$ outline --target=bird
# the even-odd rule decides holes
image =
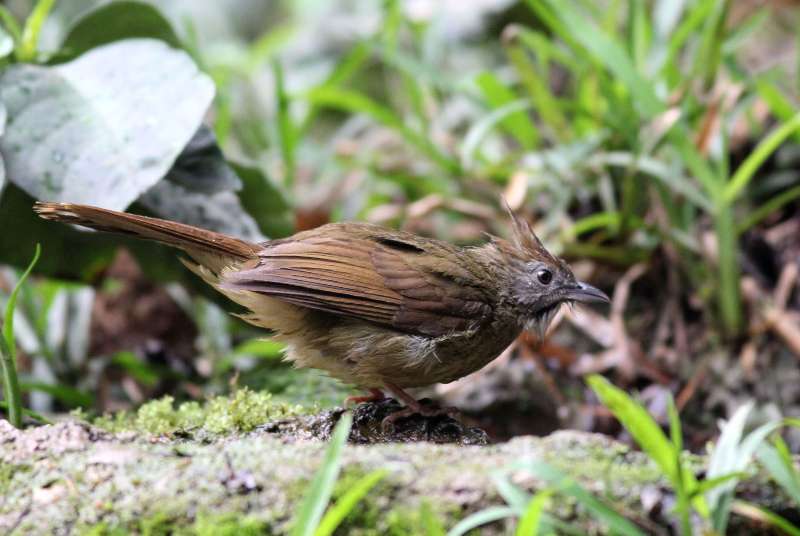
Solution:
[[[606,293],[587,283],[578,281],[565,261],[549,253],[526,220],[508,209],[512,230],[509,240],[490,235],[483,245],[464,246],[362,222],[331,223],[284,238],[255,243],[182,223],[85,205],[60,202],[36,202],[33,210],[44,219],[152,240],[182,250],[190,259],[180,258],[187,267],[215,289],[247,311],[239,315],[246,322],[271,331],[274,339],[285,343],[285,358],[297,367],[319,369],[342,382],[367,390],[369,395],[351,398],[357,402],[381,400],[387,391],[405,407],[384,418],[383,427],[392,428],[397,420],[416,414],[430,417],[452,409],[432,408],[417,401],[406,389],[451,382],[477,371],[499,356],[524,330],[534,330],[541,336],[563,303],[609,303]]]

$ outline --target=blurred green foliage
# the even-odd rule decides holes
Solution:
[[[756,70],[742,60],[742,52],[775,21],[765,7],[741,15],[732,23],[733,3],[725,0],[572,2],[567,5],[550,1],[498,2],[486,9],[433,7],[425,11],[399,1],[369,3],[352,12],[336,1],[262,3],[249,0],[227,0],[218,3],[152,2],[16,2],[0,10],[0,53],[6,81],[11,74],[65,72],[121,43],[149,38],[170,45],[151,52],[166,62],[187,58],[200,70],[195,85],[186,86],[186,99],[211,79],[216,91],[209,110],[195,111],[187,126],[206,122],[213,131],[183,127],[154,186],[140,187],[132,209],[252,237],[277,237],[330,220],[355,218],[408,227],[460,242],[480,241],[480,231],[504,233],[499,198],[504,193],[515,208],[536,220],[536,230],[548,244],[568,258],[589,258],[614,270],[647,261],[652,271],[673,271],[679,285],[670,289],[703,304],[704,317],[724,335],[735,336],[744,328],[740,293],[741,235],[798,203],[800,185],[791,158],[799,138],[798,86],[785,65]],[[0,101],[0,152],[2,156],[0,223],[21,230],[0,235],[0,260],[21,267],[29,258],[30,240],[42,241],[44,253],[38,272],[91,282],[108,266],[120,244],[132,251],[150,279],[192,281],[164,248],[114,237],[90,235],[37,220],[29,210],[37,180],[57,183],[71,172],[68,165],[47,168],[65,176],[15,175],[21,162],[34,161],[33,144],[26,145],[24,157],[16,157],[3,140],[24,139],[17,120]],[[214,362],[207,373],[218,390],[231,370],[241,370],[243,385],[264,385],[302,397],[295,374],[279,364],[278,352],[245,354],[236,347],[255,334],[214,311],[216,329],[203,324],[201,352]],[[131,359],[106,356],[138,378],[158,377],[160,370],[144,370]],[[89,154],[104,140],[88,137],[67,150]],[[61,402],[81,405],[88,392],[54,393]],[[51,365],[65,385],[78,376],[67,364]],[[207,307],[191,303],[183,309],[201,324]],[[328,384],[312,375],[298,383],[312,390]],[[121,102],[136,102],[136,86],[113,97]],[[46,136],[35,144],[45,156],[54,140]],[[125,163],[108,157],[109,170]]]

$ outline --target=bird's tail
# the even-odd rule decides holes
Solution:
[[[254,244],[219,233],[188,225],[161,219],[120,212],[87,205],[55,202],[37,202],[33,208],[42,218],[55,221],[75,224],[103,231],[128,235],[155,241],[184,250],[202,264],[210,264],[209,268],[215,271],[231,263],[254,258],[259,248]]]

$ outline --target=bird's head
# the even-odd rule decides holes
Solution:
[[[609,303],[609,298],[605,293],[593,286],[577,280],[569,266],[561,259],[552,255],[543,245],[527,222],[510,211],[513,227],[513,236],[510,242],[497,239],[493,242],[504,257],[508,267],[506,299],[514,304],[520,319],[520,323],[527,329],[532,329],[543,335],[552,319],[564,303]]]

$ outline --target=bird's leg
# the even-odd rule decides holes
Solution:
[[[452,418],[457,417],[459,413],[457,408],[449,407],[427,407],[422,405],[412,396],[396,385],[388,382],[385,385],[386,389],[399,401],[406,405],[404,409],[394,412],[383,419],[382,426],[385,432],[394,428],[394,424],[397,420],[417,414],[427,417],[432,417],[446,415]]]
[[[370,388],[369,390],[370,394],[361,396],[348,396],[345,400],[345,405],[352,403],[357,404],[367,402],[373,402],[382,400],[386,398],[384,393],[380,389],[376,388]]]

